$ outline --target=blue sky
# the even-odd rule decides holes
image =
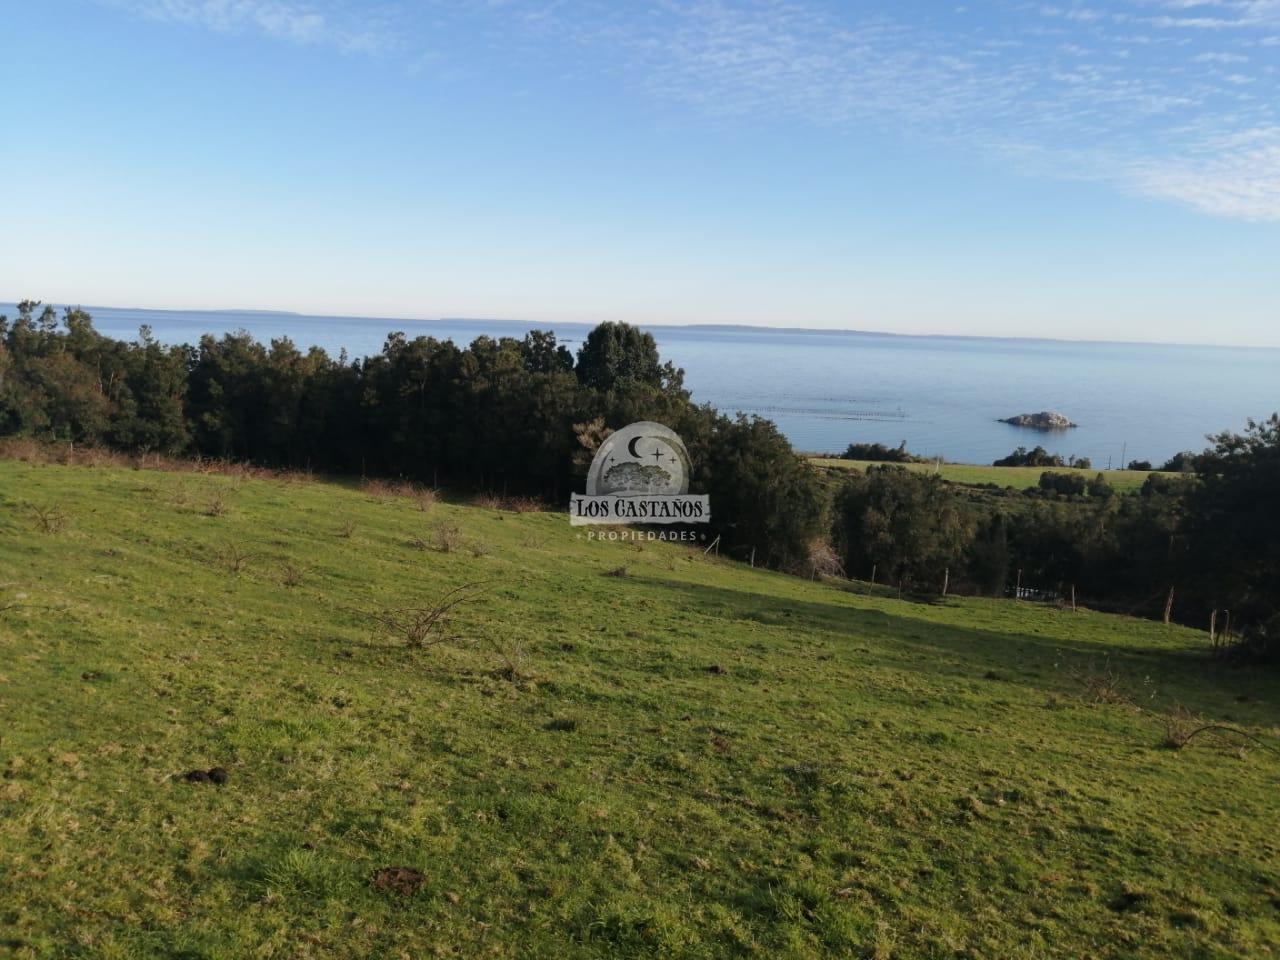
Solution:
[[[43,0],[2,6],[0,193],[7,223],[0,240],[0,297],[122,306],[269,309],[377,316],[750,324],[948,333],[1280,345],[1280,0],[1115,0],[1111,2],[839,3],[808,0],[386,0]]]

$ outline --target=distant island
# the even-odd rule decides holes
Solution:
[[[1026,413],[1007,418],[1002,418],[999,422],[1021,427],[1026,427],[1043,430],[1053,430],[1071,428],[1079,426],[1060,413],[1047,411],[1036,413]]]

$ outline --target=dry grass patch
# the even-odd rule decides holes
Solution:
[[[429,511],[438,501],[438,495],[434,490],[412,482],[403,480],[367,479],[361,482],[360,488],[363,493],[378,502],[389,503],[407,500],[423,512]]]

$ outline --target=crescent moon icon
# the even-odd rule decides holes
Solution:
[[[627,443],[627,449],[630,455],[638,460],[641,459],[641,454],[636,450],[636,445],[640,439],[644,438],[640,436],[635,436]]]

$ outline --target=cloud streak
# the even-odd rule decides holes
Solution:
[[[378,53],[392,46],[393,36],[377,18],[353,16],[289,0],[107,0],[109,5],[124,8],[135,15],[158,21],[202,27],[225,33],[255,33],[301,45],[323,45],[354,53]]]
[[[1242,131],[1222,139],[1205,143],[1199,150],[1175,158],[1139,164],[1133,172],[1134,183],[1147,195],[1175,200],[1212,214],[1257,221],[1280,221],[1280,126]]]

